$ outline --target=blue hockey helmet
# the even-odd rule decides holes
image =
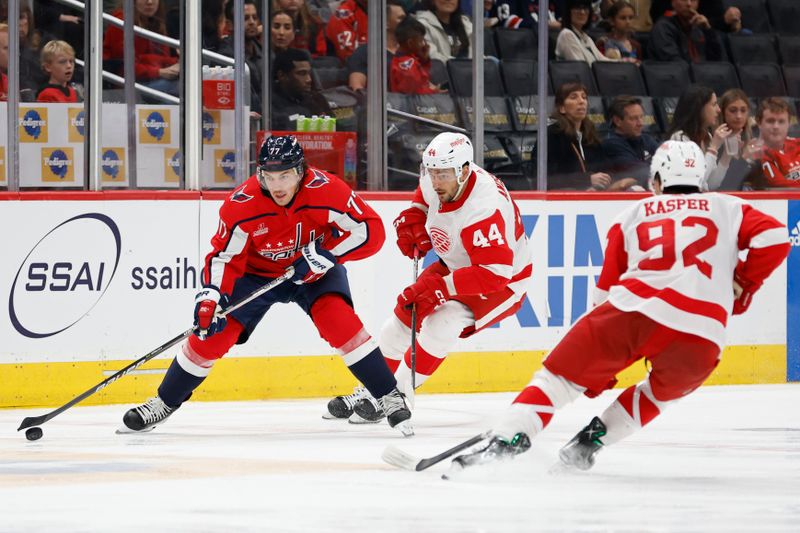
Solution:
[[[303,149],[295,137],[291,135],[284,136],[272,136],[267,138],[262,145],[259,151],[257,162],[259,171],[268,172],[278,172],[294,168],[296,169],[298,175],[302,175],[305,171],[304,162],[305,162]]]

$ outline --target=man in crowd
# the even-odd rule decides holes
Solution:
[[[650,160],[658,147],[658,142],[651,135],[643,133],[644,121],[644,112],[641,99],[631,96],[622,95],[615,98],[610,105],[609,112],[613,128],[602,143],[603,150],[609,162],[611,172],[620,177],[633,177],[641,188],[648,188]]]
[[[768,187],[800,187],[800,139],[789,137],[790,111],[789,104],[783,99],[776,97],[771,97],[761,100],[756,115],[760,136],[755,148],[751,153],[744,153],[752,169],[750,180],[757,188]]]
[[[651,59],[662,61],[673,61],[682,60],[692,63],[704,61],[718,61],[723,58],[721,42],[707,17],[698,12],[698,6],[699,0],[672,0],[673,16],[661,17],[654,25],[649,42]]]
[[[296,130],[296,124],[293,118],[299,115],[311,116],[316,115],[320,116],[333,114],[328,103],[323,96],[313,88],[312,77],[312,68],[308,52],[298,49],[290,48],[277,54],[273,66],[274,75],[272,101],[272,129],[277,131]]]

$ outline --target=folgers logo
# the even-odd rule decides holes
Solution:
[[[19,113],[19,138],[20,142],[33,142],[44,143],[48,142],[48,112],[47,108],[41,107],[35,108],[20,108]]]
[[[113,148],[104,148],[102,154],[101,165],[102,177],[102,181],[107,182],[124,182],[126,178],[125,175],[125,163],[124,148],[119,147]]]
[[[165,117],[170,117],[170,113],[168,109],[138,109],[139,130],[139,142],[143,144],[171,144],[171,133],[169,120]]]
[[[164,177],[166,182],[174,183],[180,181],[181,167],[181,155],[179,149],[164,149],[165,160]]]
[[[83,142],[85,133],[85,110],[81,107],[72,107],[68,109],[68,140],[70,143],[77,142]]]
[[[8,305],[11,322],[18,333],[28,338],[43,338],[55,335],[74,325],[89,314],[102,297],[113,279],[119,263],[121,248],[121,237],[118,227],[112,219],[101,213],[86,213],[68,219],[49,231],[30,251],[20,266],[12,284]]]
[[[223,149],[221,150],[215,150],[215,166],[214,179],[215,183],[230,183],[235,179],[236,169],[236,161],[235,152]]]
[[[57,148],[51,148],[43,147],[41,150],[41,158],[42,162],[41,171],[42,181],[47,182],[74,182],[74,165],[73,148],[69,147]]]
[[[217,145],[220,143],[221,133],[221,126],[220,111],[210,110],[202,113],[202,132],[203,144]]]

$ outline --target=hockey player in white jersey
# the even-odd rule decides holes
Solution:
[[[519,211],[502,182],[474,163],[472,142],[464,135],[450,132],[437,135],[423,151],[420,184],[414,194],[411,206],[403,211],[394,222],[400,251],[410,259],[434,249],[439,258],[422,272],[417,281],[399,294],[394,312],[382,328],[379,344],[388,366],[394,370],[400,391],[411,389],[411,307],[416,306],[417,322],[415,387],[420,387],[440,365],[459,338],[467,337],[514,314],[521,306],[532,271],[531,254]],[[383,416],[382,411],[365,391],[357,388],[353,395],[336,397],[329,402],[327,418],[349,418],[353,423],[379,421]]]
[[[651,179],[656,196],[640,200],[622,213],[609,229],[604,262],[595,294],[595,307],[574,324],[519,395],[477,451],[454,458],[453,464],[456,468],[509,457],[528,450],[532,438],[548,425],[555,411],[583,394],[593,397],[614,386],[616,374],[644,357],[652,366],[645,380],[624,390],[607,410],[593,420],[559,451],[561,463],[585,471],[593,466],[597,452],[642,428],[673,403],[698,388],[717,366],[725,340],[725,329],[730,315],[744,314],[764,280],[785,260],[789,250],[787,229],[783,224],[741,199],[716,193],[700,193],[704,177],[704,155],[697,145],[691,142],[667,141],[658,149],[651,162]],[[748,250],[745,261],[739,260],[739,251]]]

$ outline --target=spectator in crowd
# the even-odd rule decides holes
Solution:
[[[54,39],[58,39],[68,42],[76,52],[76,57],[83,57],[84,41],[84,32],[83,13],[77,9],[60,3],[56,0],[35,0],[36,27],[42,34],[44,42]],[[35,69],[39,70],[37,57]]]
[[[74,73],[75,63],[75,51],[69,43],[59,40],[51,40],[43,47],[41,55],[41,68],[49,77],[47,84],[40,89],[36,98],[38,102],[74,103],[84,100],[71,82]]]
[[[611,172],[618,176],[630,177],[636,179],[636,184],[643,189],[647,189],[649,185],[649,175],[650,161],[660,143],[649,134],[643,133],[644,121],[644,112],[641,99],[633,96],[620,95],[614,98],[609,108],[609,114],[613,127],[602,144],[602,149],[609,162]]]
[[[708,19],[712,27],[722,32],[724,24],[723,15],[724,8],[722,0],[699,0],[699,6],[696,6],[697,11]],[[674,15],[675,11],[672,5],[672,0],[651,0],[649,10],[653,23],[657,22],[661,17]]]
[[[8,25],[4,23],[0,23],[0,101],[7,101],[8,95],[8,80],[7,76],[9,60],[9,34]]]
[[[720,158],[726,157],[740,158],[749,145],[753,142],[751,119],[751,112],[749,100],[745,92],[740,89],[730,89],[719,98],[720,116],[720,122],[728,125],[731,130],[731,135],[726,139],[725,148]]]
[[[273,70],[274,71],[272,101],[272,130],[291,131],[296,129],[296,116],[300,115],[311,116],[333,115],[330,107],[324,97],[313,88],[312,77],[311,58],[308,51],[290,48],[277,54],[274,61]]]
[[[800,139],[788,137],[788,133],[791,115],[789,104],[780,97],[767,97],[760,102],[756,115],[756,119],[760,133],[759,142],[754,144],[752,153],[745,152],[744,157],[751,166],[752,172],[749,181],[754,184],[756,188],[796,188],[800,187]]]
[[[430,58],[445,62],[453,58],[464,58],[471,57],[470,42],[473,30],[472,23],[468,17],[462,13],[459,4],[459,0],[425,0],[421,3],[423,8],[414,15],[426,27],[426,39],[430,46]]]
[[[415,18],[409,16],[399,24],[396,30],[396,35],[399,46],[397,53],[392,60],[390,68],[390,91],[407,94],[432,94],[440,92],[440,88],[430,81],[430,72],[431,62],[429,52],[429,45],[425,39],[425,26]]]
[[[367,42],[368,24],[368,0],[344,0],[330,18],[326,30],[326,36],[332,45],[336,56],[342,61],[346,61],[358,47]]]
[[[566,11],[562,21],[564,26],[557,38],[555,53],[557,60],[564,60],[585,61],[590,65],[595,61],[611,61],[598,48],[590,36],[585,32],[589,24],[591,9],[591,0],[567,0]]]
[[[724,23],[723,31],[729,34],[748,35],[752,35],[753,32],[743,26],[741,10],[735,6],[730,6],[725,12],[723,17]]]
[[[587,115],[588,109],[588,100],[586,88],[581,83],[571,82],[563,84],[557,88],[555,96],[555,108],[552,114],[553,123],[548,127],[547,150],[548,176],[547,185],[548,189],[595,190],[608,190],[612,183],[611,176],[603,171],[607,165],[595,127]],[[532,160],[537,158],[535,147]]]
[[[538,20],[539,4],[538,0],[486,0],[484,4],[484,20],[489,21],[488,25],[515,29],[522,28],[538,28]],[[555,3],[550,1],[548,15],[548,27],[552,30],[561,30],[561,25],[555,17]]]
[[[201,28],[203,47],[211,51],[219,52],[222,48],[225,38],[220,32],[226,27],[225,22],[226,18],[224,14],[226,0],[202,0]],[[175,21],[178,22],[177,27],[169,33],[175,37],[174,32],[179,33],[179,18]]]
[[[406,17],[406,13],[401,0],[387,0],[386,25],[386,59],[387,65],[391,65],[394,55],[397,51],[399,46],[395,33],[397,27]],[[348,72],[348,86],[354,91],[362,91],[366,89],[367,83],[368,46],[360,46],[346,59],[346,64]]]
[[[31,98],[47,80],[47,76],[43,73],[40,64],[39,51],[42,40],[42,35],[36,28],[33,15],[28,3],[20,5],[19,20],[19,36],[20,40],[19,57],[20,92],[30,88]]]
[[[719,38],[706,16],[698,12],[698,0],[672,0],[674,15],[662,18],[655,22],[649,42],[651,58],[660,61],[671,61],[682,60],[692,63],[704,61],[718,61],[722,59],[722,46]]]
[[[251,110],[256,113],[261,113],[261,100],[260,95],[262,90],[263,70],[263,53],[261,23],[257,7],[256,0],[244,0],[244,44],[245,60],[249,68],[250,76],[251,102]],[[234,53],[234,43],[233,36],[229,36],[224,42],[220,51],[221,54],[233,57]],[[234,5],[229,2],[229,6]]]
[[[280,10],[272,11],[269,27],[270,35],[270,54],[273,59],[274,55],[291,47],[295,34],[293,19],[286,11]]]
[[[728,169],[729,159],[718,162],[720,149],[732,132],[731,128],[726,124],[717,125],[720,112],[716,95],[712,89],[699,85],[693,85],[680,97],[676,106],[672,123],[667,134],[670,140],[687,141],[692,141],[698,144],[705,155],[706,165],[706,190],[716,190],[720,185]]]
[[[641,44],[633,38],[633,22],[635,13],[632,4],[625,0],[620,0],[612,4],[606,12],[606,16],[611,26],[610,31],[598,40],[597,45],[599,50],[607,57],[638,63],[642,60],[642,51]]]
[[[134,39],[135,59],[135,72],[137,81],[155,90],[178,96],[178,79],[180,75],[180,67],[177,56],[166,46],[137,35]],[[165,16],[164,5],[158,0],[136,0],[134,21],[135,25],[162,35],[166,35]],[[108,63],[105,68],[121,75],[123,74],[124,41],[122,28],[109,24],[105,34],[103,46],[103,60]],[[123,18],[123,12],[121,8],[112,14],[119,19]]]
[[[292,18],[295,32],[295,37],[290,47],[307,51],[314,57],[328,55],[328,44],[325,37],[325,28],[322,20],[312,13],[305,0],[273,0],[273,11],[280,10],[286,11]]]

